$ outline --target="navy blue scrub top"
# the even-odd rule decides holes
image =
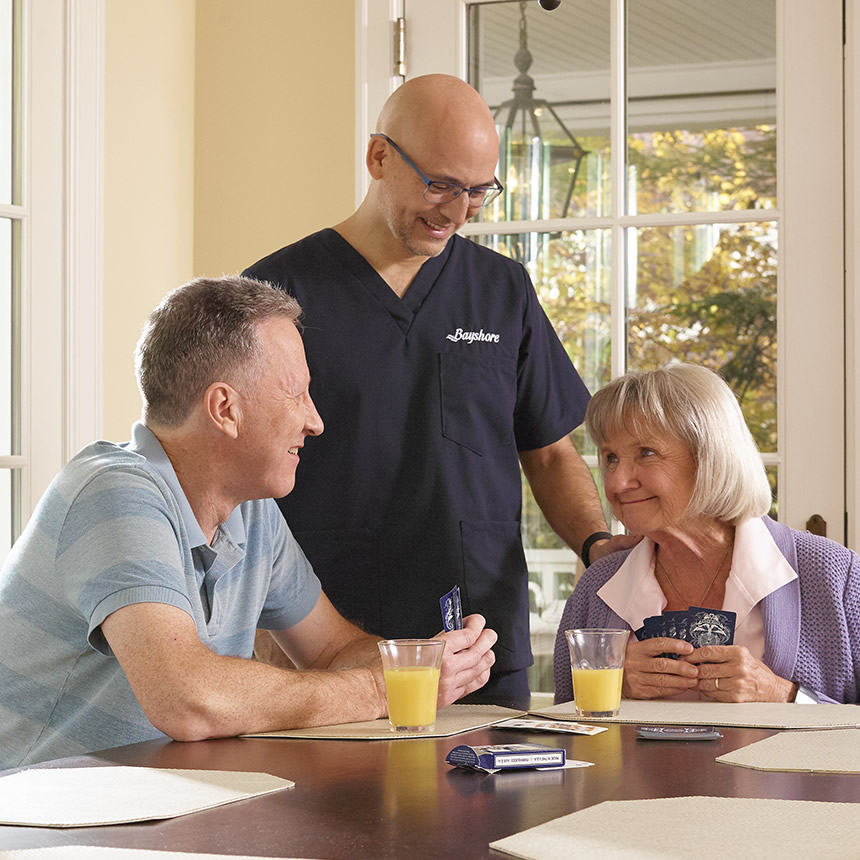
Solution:
[[[522,485],[517,451],[545,447],[571,432],[583,419],[589,395],[543,311],[525,269],[516,262],[456,235],[439,256],[427,259],[402,299],[339,234],[328,228],[264,258],[243,273],[289,291],[303,306],[303,338],[312,378],[310,392],[326,425],[323,435],[306,439],[293,493],[277,502],[337,609],[370,632],[390,638],[432,636],[442,629],[439,598],[458,583],[465,613],[480,612],[499,634],[494,672],[521,670],[532,663],[528,624],[528,577],[520,535]]]

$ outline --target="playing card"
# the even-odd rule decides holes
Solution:
[[[666,619],[667,633],[669,637],[686,641],[688,640],[689,615],[689,609],[682,611],[669,611],[664,613],[664,618]]]
[[[676,625],[673,612],[666,612],[663,616],[663,623],[664,635],[670,638],[676,638]]]
[[[677,616],[686,616],[685,612],[668,611],[663,614],[663,636],[674,639],[680,638],[677,634]],[[680,659],[680,655],[674,652],[665,652],[661,655],[670,659]]]
[[[455,585],[453,589],[440,598],[440,606],[443,624],[443,630],[448,631],[462,629],[463,625],[459,586]]]
[[[654,638],[662,634],[658,630],[662,625],[662,620],[661,616],[651,616],[644,619],[643,626],[645,633],[644,638]]]
[[[689,617],[688,640],[697,648],[707,645],[732,645],[736,618],[736,613],[699,607],[689,607]]]

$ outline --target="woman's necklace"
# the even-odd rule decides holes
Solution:
[[[733,545],[733,540],[730,540],[728,544],[725,552],[717,567],[713,577],[701,599],[696,603],[687,605],[703,606],[704,602],[714,585]],[[683,606],[684,599],[672,579],[667,570],[660,560],[659,553],[655,553],[656,564],[661,568],[667,581]]]

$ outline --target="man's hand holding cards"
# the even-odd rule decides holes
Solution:
[[[496,660],[492,648],[498,638],[496,632],[485,626],[486,622],[483,616],[474,613],[462,619],[459,589],[456,585],[453,590],[439,599],[444,630],[435,637],[446,642],[439,684],[438,706],[443,707],[482,687],[488,681],[490,669]]]

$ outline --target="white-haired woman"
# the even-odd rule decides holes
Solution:
[[[565,606],[555,649],[556,702],[572,699],[570,664],[564,630],[580,627],[641,628],[645,618],[694,606],[736,613],[734,644],[696,647],[676,638],[629,639],[624,670],[623,695],[628,698],[701,697],[717,701],[828,702],[857,703],[860,686],[860,556],[831,540],[785,527],[766,516],[772,499],[764,468],[735,396],[719,376],[700,366],[677,364],[657,370],[623,375],[596,393],[589,404],[585,422],[598,449],[608,502],[629,532],[644,536],[634,548],[603,557],[587,569]]]

